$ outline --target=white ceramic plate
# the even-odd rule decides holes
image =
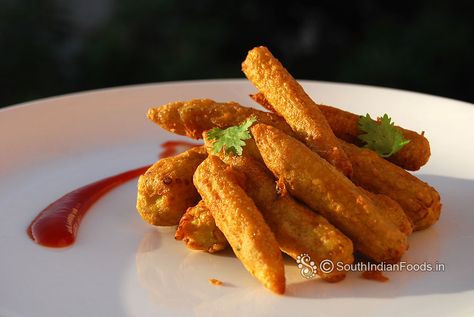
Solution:
[[[431,142],[432,154],[430,162],[417,175],[438,189],[444,202],[440,222],[426,231],[414,233],[410,240],[411,246],[404,259],[408,263],[439,262],[445,265],[445,272],[388,272],[389,282],[382,283],[361,279],[359,273],[351,273],[342,283],[328,284],[317,279],[305,280],[292,260],[286,259],[287,291],[285,296],[273,295],[248,274],[231,252],[215,255],[188,251],[181,241],[174,241],[174,228],[154,228],[142,222],[135,209],[136,181],[132,181],[113,191],[98,202],[84,219],[75,246],[65,249],[49,249],[38,246],[29,239],[25,230],[35,215],[52,201],[71,190],[107,176],[156,161],[162,141],[184,138],[167,133],[147,120],[145,116],[148,107],[172,101],[206,97],[222,101],[234,100],[247,105],[253,104],[246,96],[255,89],[245,80],[223,80],[136,86],[81,93],[43,100],[0,110],[0,316],[182,316],[187,315],[210,316],[280,316],[296,315],[329,316],[474,316],[474,209],[474,194],[473,137],[474,107],[469,104],[442,98],[395,90],[352,85],[302,81],[308,93],[320,102],[338,106],[356,113],[378,115],[389,113],[397,124],[418,131],[424,130]],[[208,278],[216,278],[225,282],[226,286],[219,287],[209,284]]]

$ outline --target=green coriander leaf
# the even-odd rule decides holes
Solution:
[[[366,116],[361,116],[358,123],[360,130],[366,133],[358,136],[359,139],[365,142],[365,147],[374,151],[382,157],[389,157],[397,152],[411,141],[404,139],[400,130],[394,126],[394,122],[391,122],[391,118],[386,114],[377,121],[372,119],[368,113]]]
[[[225,129],[215,128],[208,131],[207,135],[209,140],[213,140],[215,141],[212,145],[212,153],[217,154],[224,148],[226,154],[242,155],[243,147],[247,144],[243,141],[252,138],[248,130],[251,126],[251,125],[257,121],[256,117],[252,116],[241,124],[237,126],[233,126]]]

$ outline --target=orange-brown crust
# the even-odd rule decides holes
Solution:
[[[356,249],[376,261],[398,262],[408,247],[407,237],[392,222],[385,218],[372,201],[346,177],[300,142],[273,127],[261,124],[257,124],[250,128],[267,167],[279,178],[283,179],[289,192],[306,203],[314,210],[318,211],[334,225],[351,239]]]
[[[268,101],[262,93],[259,92],[255,94],[249,94],[249,97],[264,108],[272,113],[273,113],[280,116],[273,107]]]
[[[385,282],[389,281],[389,279],[388,277],[384,275],[382,271],[364,271],[361,275],[362,278],[379,282]]]
[[[195,138],[201,138],[204,131],[214,125],[223,128],[238,124],[247,117],[253,115],[264,119],[258,122],[267,123],[278,128],[291,136],[296,136],[286,122],[278,115],[244,107],[234,103],[229,104],[219,103],[207,100],[194,100],[187,102],[172,103],[162,107],[150,109],[151,119],[167,130],[185,135],[195,135]],[[419,180],[413,181],[414,176],[406,172],[395,172],[390,179],[384,176],[383,168],[398,170],[396,165],[390,163],[369,150],[355,151],[355,146],[348,157],[355,166],[353,168],[358,170],[356,180],[370,191],[387,195],[400,204],[414,225],[416,230],[427,228],[438,220],[441,206],[438,194],[431,194],[433,198],[424,198],[425,202],[417,203],[418,199],[416,191],[403,189],[394,185],[383,185],[389,183],[398,184],[405,184],[413,182],[419,184],[425,184]],[[243,150],[251,153],[251,157],[259,158],[259,152],[255,150],[254,143],[247,139],[247,145]],[[367,167],[364,162],[358,162],[366,156],[354,155],[358,153],[372,153],[369,160],[369,164],[375,164],[375,172]],[[371,184],[374,172],[381,180],[373,179],[375,184]],[[403,198],[396,199],[400,190],[404,192]],[[240,113],[240,116],[233,117],[234,113]],[[341,140],[343,146],[348,143]],[[396,192],[391,192],[391,188],[395,188]],[[345,152],[352,148],[346,147]],[[411,201],[416,202],[412,207]]]
[[[398,127],[405,139],[410,140],[402,149],[387,159],[395,164],[400,166],[405,169],[413,171],[419,170],[424,165],[427,163],[431,155],[429,142],[423,135],[416,132],[399,127]],[[334,107],[323,105],[319,106],[337,137],[346,141],[357,145],[361,145],[359,138],[357,137],[364,133],[359,129],[358,122],[360,116]]]
[[[227,247],[228,243],[224,235],[217,227],[210,211],[202,200],[197,205],[189,208],[182,217],[180,221],[174,238],[178,240],[183,240],[183,241],[189,249],[205,251],[211,253],[221,251]]]
[[[383,215],[398,227],[401,232],[408,236],[413,232],[413,224],[409,218],[398,203],[389,197],[385,195],[380,194],[376,194],[361,188],[369,197],[375,204]]]
[[[417,132],[399,127],[398,127],[405,138],[411,142],[406,145],[398,152],[386,159],[405,169],[413,171],[418,170],[427,163],[431,155],[429,142],[426,138],[423,133],[419,134]],[[360,116],[350,112],[334,107],[320,104],[318,107],[324,115],[335,135],[340,139],[359,146],[363,143],[357,137],[363,133],[359,130],[358,122]],[[272,106],[261,92],[249,96],[255,101],[272,112],[276,113]]]
[[[424,229],[435,223],[439,218],[441,210],[441,205],[439,193],[435,189],[411,174],[400,167],[379,157],[375,152],[355,146],[351,144],[343,142],[343,145],[353,165],[353,181],[360,186],[372,192],[385,195],[396,201],[403,209],[413,224],[415,231]]]
[[[159,125],[163,128],[171,132],[190,137],[194,139],[202,139],[202,133],[215,127],[224,128],[239,124],[252,116],[256,117],[258,122],[268,124],[279,128],[288,133],[292,133],[291,128],[280,118],[274,114],[250,108],[244,107],[237,103],[233,102],[222,103],[214,101],[210,99],[194,99],[194,100],[179,102],[173,102],[157,107],[148,109],[148,118]]]
[[[331,129],[326,119],[314,101],[309,97],[301,86],[272,54],[266,47],[261,46],[251,50],[242,64],[242,69],[247,77],[265,97],[277,112],[283,117],[297,135],[299,139],[303,140],[309,147],[341,171],[346,175],[350,176],[352,171],[351,165],[338,140]]]
[[[290,195],[278,195],[276,190],[273,176],[264,165],[249,157],[240,156],[238,157],[226,157],[225,161],[239,172],[245,175],[247,180],[247,194],[252,198],[275,235],[281,250],[295,259],[302,254],[308,254],[318,267],[322,260],[329,260],[335,263],[349,264],[353,262],[353,246],[351,240],[324,218],[297,202]],[[346,272],[335,270],[327,273],[317,270],[317,274],[327,282],[336,282],[344,279]]]
[[[138,180],[137,210],[144,221],[151,224],[159,226],[168,226],[177,225],[181,217],[185,212],[187,208],[195,205],[201,199],[193,184],[192,179],[194,172],[197,167],[207,156],[205,148],[201,146],[189,150],[176,156],[161,159],[150,167]]]
[[[224,234],[235,253],[249,272],[253,275],[264,285],[275,293],[283,294],[285,289],[285,280],[283,260],[279,247],[274,235],[266,223],[253,201],[238,184],[232,169],[215,156],[209,156],[196,170],[193,180],[195,185],[212,214],[218,227]]]
[[[222,286],[224,283],[223,282],[219,280],[214,278],[210,278],[209,280],[208,278],[209,283],[216,286]]]

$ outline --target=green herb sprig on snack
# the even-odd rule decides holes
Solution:
[[[208,131],[207,136],[209,140],[213,140],[215,141],[212,145],[212,153],[217,154],[224,148],[226,154],[242,155],[243,148],[245,144],[244,140],[250,139],[251,135],[248,129],[257,121],[256,117],[252,116],[241,124],[237,126],[233,126],[226,129],[214,128]]]
[[[359,139],[366,143],[364,147],[368,148],[374,151],[382,157],[389,157],[397,152],[411,141],[404,138],[400,130],[394,126],[394,122],[391,122],[391,118],[386,114],[378,120],[376,121],[371,118],[369,114],[365,116],[361,116],[358,123],[360,130],[366,133],[358,136]]]

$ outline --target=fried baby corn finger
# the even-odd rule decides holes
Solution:
[[[435,189],[403,169],[385,160],[372,151],[360,148],[354,145],[342,141],[345,150],[354,166],[353,181],[360,186],[372,192],[385,195],[396,201],[403,209],[413,224],[415,231],[424,229],[432,225],[439,219],[441,209],[441,205],[439,193]]]
[[[304,140],[307,146],[324,158],[347,176],[350,176],[352,172],[351,164],[325,118],[315,102],[309,97],[301,86],[272,54],[267,48],[262,46],[251,49],[242,65],[242,69],[247,77],[265,97],[273,107],[286,121],[297,135],[299,139]]]
[[[254,94],[249,94],[249,97],[264,108],[271,112],[276,114],[280,116],[273,107],[270,103],[261,92],[258,92]]]
[[[289,195],[278,195],[273,177],[264,165],[249,157],[241,156],[228,157],[225,161],[238,171],[246,176],[246,192],[252,198],[264,217],[278,241],[281,250],[295,259],[302,254],[308,254],[318,265],[324,260],[329,260],[333,263],[340,263],[349,264],[353,262],[353,246],[351,240],[324,218],[297,202]],[[318,275],[326,281],[331,282],[343,280],[347,272],[334,269],[332,272],[324,272],[317,270]]]
[[[240,124],[251,116],[255,116],[258,122],[268,124],[276,127],[287,133],[292,133],[291,128],[280,118],[276,115],[251,108],[244,107],[239,104],[234,102],[222,103],[216,102],[210,99],[197,99],[189,101],[168,103],[162,106],[148,109],[148,118],[159,125],[163,128],[171,132],[190,137],[194,139],[201,139],[204,131],[209,130],[215,127],[224,128]]]
[[[283,259],[276,239],[252,200],[238,184],[237,178],[228,166],[215,156],[209,156],[196,170],[193,180],[196,187],[212,214],[218,227],[224,234],[235,253],[247,270],[269,289],[276,293],[283,294],[285,289],[285,280]]]
[[[194,250],[199,250],[213,253],[224,249],[227,247],[228,243],[224,235],[217,227],[210,211],[202,200],[195,206],[188,208],[186,212],[183,216],[180,221],[174,238],[178,240],[183,240],[187,247]]]
[[[403,233],[408,236],[413,232],[413,226],[410,220],[401,207],[398,203],[386,195],[378,194],[373,193],[362,188],[361,188],[375,204],[378,208],[382,214],[384,216],[397,226],[399,230]]]
[[[417,132],[401,128],[397,126],[405,139],[410,140],[401,150],[386,159],[401,167],[408,170],[415,171],[419,169],[428,162],[431,154],[429,141],[425,138],[423,133],[419,135]],[[336,136],[344,140],[357,145],[361,145],[361,141],[357,137],[364,133],[359,130],[358,122],[360,116],[355,114],[332,107],[331,106],[319,105],[322,112],[325,116]]]
[[[410,140],[402,149],[393,155],[387,158],[391,162],[407,170],[415,171],[419,169],[428,162],[431,154],[429,141],[425,138],[423,133],[419,134],[417,132],[397,126],[405,139]],[[360,116],[356,114],[333,107],[325,105],[317,105],[324,115],[334,133],[338,138],[359,146],[363,143],[357,137],[363,133],[359,128],[358,123]],[[262,93],[258,93],[250,96],[250,97],[268,110],[275,112],[271,104],[267,101]]]
[[[257,124],[250,128],[266,165],[273,173],[283,183],[290,194],[305,202],[308,206],[317,211],[352,240],[356,249],[376,261],[398,262],[408,246],[407,237],[393,223],[384,217],[372,201],[346,177],[302,143],[273,127],[261,124]]]
[[[194,186],[192,180],[194,172],[197,167],[207,156],[205,148],[201,146],[191,149],[176,156],[161,159],[150,167],[138,180],[138,185],[137,202],[136,207],[141,217],[148,223],[159,226],[166,226],[177,225],[181,217],[188,207],[194,206],[200,199],[199,195]]]

